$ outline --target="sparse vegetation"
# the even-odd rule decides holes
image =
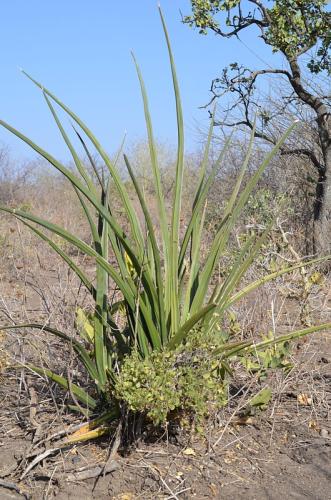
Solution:
[[[92,244],[87,243],[62,227],[32,214],[29,210],[1,207],[2,211],[10,213],[50,246],[72,270],[89,292],[94,302],[93,314],[86,315],[82,309],[77,309],[76,328],[80,340],[46,324],[28,324],[18,326],[35,328],[52,334],[71,346],[95,385],[94,389],[83,389],[82,384],[42,366],[28,365],[31,370],[52,380],[70,392],[75,404],[71,407],[90,417],[104,415],[117,418],[126,410],[145,414],[156,424],[166,424],[172,414],[181,413],[185,419],[197,419],[199,426],[211,410],[226,404],[228,378],[232,375],[231,362],[239,358],[249,370],[257,366],[249,361],[252,351],[265,369],[283,364],[285,342],[331,326],[326,324],[267,339],[237,340],[224,331],[224,321],[234,304],[261,285],[292,271],[329,258],[325,257],[276,269],[239,289],[238,287],[266,241],[274,220],[265,210],[267,191],[261,191],[253,206],[251,196],[265,170],[295,126],[290,127],[252,175],[243,183],[252,150],[255,128],[252,132],[247,154],[231,194],[220,215],[208,253],[203,259],[200,251],[208,192],[220,167],[227,144],[210,170],[206,170],[214,125],[212,119],[199,173],[190,216],[185,226],[181,228],[184,166],[184,135],[181,102],[174,61],[166,28],[161,14],[170,59],[177,113],[178,143],[172,210],[168,217],[145,87],[139,67],[135,61],[143,98],[158,216],[159,239],[147,200],[126,154],[124,159],[142,215],[140,221],[128,192],[127,182],[121,178],[114,162],[109,157],[87,126],[51,92],[29,77],[40,88],[62,136],[70,151],[77,171],[73,172],[14,128],[1,120],[2,125],[29,145],[67,178],[78,198],[90,229]],[[218,264],[229,249],[230,237],[245,208],[248,213],[262,211],[262,227],[257,231],[250,231],[241,242],[232,264],[216,283],[214,279]],[[54,103],[66,112],[76,124],[78,136],[90,160],[96,184],[80,159],[60,121]],[[68,247],[72,247],[95,261],[95,275],[92,280],[73,258]],[[121,226],[113,213],[110,196],[111,188],[116,190],[126,221],[126,227]],[[91,142],[108,170],[108,176],[101,177],[87,147],[87,139]],[[113,301],[109,292],[114,282],[120,293],[119,301]]]

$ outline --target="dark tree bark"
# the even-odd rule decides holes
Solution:
[[[320,140],[323,156],[324,169],[320,174],[316,192],[316,198],[314,218],[314,249],[317,254],[327,254],[331,253],[331,113],[326,112],[320,114],[317,120],[319,131]]]

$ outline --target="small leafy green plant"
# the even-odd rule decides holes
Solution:
[[[186,419],[194,418],[197,424],[201,424],[207,415],[224,405],[227,401],[227,383],[224,366],[218,356],[213,357],[213,352],[216,348],[215,339],[207,338],[200,330],[193,330],[188,341],[171,351],[155,352],[147,358],[143,359],[136,353],[125,358],[115,386],[115,395],[118,400],[125,401],[130,410],[144,414],[156,424],[165,424],[170,412],[179,413]]]
[[[269,369],[281,368],[288,372],[292,367],[291,363],[287,360],[290,352],[289,343],[287,340],[270,346],[263,350],[262,349],[254,353],[254,351],[248,355],[244,353],[244,355],[239,357],[242,364],[249,373],[257,373],[262,381],[266,376]],[[262,340],[274,340],[273,332],[269,332],[266,336],[262,336]]]
[[[62,227],[24,210],[0,207],[2,211],[10,213],[48,244],[72,270],[90,293],[94,303],[94,313],[89,315],[78,309],[75,323],[78,336],[69,335],[48,325],[36,324],[18,325],[51,333],[71,346],[95,385],[93,392],[44,367],[30,366],[33,371],[54,381],[70,392],[75,402],[75,408],[89,417],[99,415],[93,426],[103,423],[99,432],[94,428],[93,436],[103,434],[105,421],[116,418],[124,407],[132,411],[145,413],[156,423],[164,423],[172,411],[190,411],[202,417],[207,414],[209,405],[221,405],[226,401],[226,377],[232,373],[228,363],[233,356],[259,350],[331,326],[327,324],[259,342],[231,342],[218,330],[224,317],[235,303],[260,286],[279,276],[301,267],[302,263],[272,273],[239,289],[240,282],[256,257],[268,234],[268,228],[249,237],[243,245],[227,275],[214,286],[213,280],[216,267],[227,249],[231,233],[265,169],[291,132],[294,125],[288,130],[246,183],[242,186],[253,145],[254,129],[251,135],[246,157],[232,193],[225,207],[207,257],[202,261],[200,250],[208,192],[220,167],[227,144],[209,172],[207,166],[213,130],[212,119],[201,165],[190,217],[185,226],[181,227],[181,208],[184,177],[184,132],[181,100],[173,56],[163,16],[160,12],[169,55],[176,106],[178,140],[175,181],[172,208],[169,214],[166,209],[148,100],[144,82],[138,64],[134,58],[142,95],[158,214],[158,226],[153,225],[150,211],[129,159],[123,156],[144,220],[139,219],[128,192],[128,183],[123,181],[117,167],[90,130],[77,115],[41,84],[29,77],[40,89],[76,166],[76,174],[23,134],[2,120],[0,124],[27,144],[65,176],[76,193],[89,226],[93,243],[88,244]],[[94,173],[92,177],[80,159],[58,116],[57,107],[61,108],[74,123],[77,136],[90,160]],[[93,281],[67,251],[68,244],[95,260],[95,275]],[[127,232],[114,217],[110,193],[113,189],[117,192],[128,222]],[[100,178],[88,142],[96,150],[108,173],[108,178]],[[120,301],[112,304],[109,287],[115,284],[121,295]],[[121,311],[121,322],[115,321],[117,311]],[[195,334],[201,340],[195,345]],[[59,237],[66,245],[58,244]],[[323,257],[310,262],[321,262]]]

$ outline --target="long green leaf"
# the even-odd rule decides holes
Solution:
[[[289,267],[280,270],[269,274],[251,283],[238,292],[233,295],[226,304],[226,308],[232,305],[241,299],[254,290],[267,283],[285,274],[287,274],[303,267],[321,263],[331,259],[331,255],[327,255],[307,261],[304,261]]]
[[[199,287],[192,305],[193,310],[200,309],[207,292],[209,282],[221,255],[227,244],[231,233],[249,197],[271,160],[291,133],[296,124],[295,122],[285,132],[275,146],[274,146],[260,166],[250,179],[234,204],[234,199],[231,195],[229,203],[233,208],[231,213],[225,208],[225,217],[228,217],[227,223],[220,227],[216,235],[212,244],[211,249],[204,268],[202,272]],[[239,189],[237,183],[234,189],[236,193]],[[245,169],[249,165],[247,161]],[[240,176],[243,176],[244,170]],[[251,153],[248,150],[248,155]]]
[[[148,98],[143,78],[139,66],[133,53],[132,54],[133,60],[135,65],[140,85],[143,102],[146,126],[147,130],[150,156],[155,187],[157,195],[156,198],[157,202],[161,232],[163,240],[163,247],[165,258],[165,266],[167,270],[169,255],[169,234],[167,224],[166,211],[162,186],[161,182],[160,171],[157,156],[157,150],[154,138],[152,122],[149,107]]]
[[[164,301],[163,278],[161,266],[160,252],[157,244],[153,224],[142,193],[136,179],[129,161],[126,155],[123,156],[130,176],[134,186],[143,212],[148,230],[148,236],[151,244],[154,264],[155,268],[156,290],[157,288],[158,301],[157,305],[159,313],[160,331],[162,343],[165,343],[167,339],[166,322],[164,306]],[[155,347],[160,347],[160,343],[159,345]]]
[[[198,288],[198,284],[200,263],[200,254],[201,240],[205,218],[206,206],[206,202],[201,215],[198,211],[192,226],[190,256],[190,275],[186,290],[186,295],[183,308],[183,316],[186,320],[196,292]],[[214,117],[215,109],[210,122],[209,132],[200,169],[199,178],[196,191],[193,202],[192,210],[194,213],[195,206],[199,204],[206,174],[213,129],[214,121]],[[179,270],[181,270],[181,263],[179,259]]]
[[[18,218],[18,220],[27,226],[31,230],[36,233],[39,237],[49,244],[53,249],[68,265],[75,273],[82,283],[87,289],[90,293],[94,300],[96,300],[96,289],[83,271],[63,250],[42,232],[32,225],[27,222],[23,219]],[[118,326],[113,322],[109,316],[104,324],[104,326],[110,327],[113,334],[116,332],[120,332]],[[108,307],[108,312],[111,316],[115,310],[113,305],[112,307]],[[124,303],[123,299],[120,303]]]
[[[147,267],[142,271],[141,257],[136,255],[134,247],[127,237],[124,232],[115,219],[110,213],[96,198],[69,169],[66,168],[51,155],[37,145],[32,141],[17,130],[1,120],[0,119],[0,124],[29,145],[29,146],[46,159],[68,179],[77,189],[83,193],[90,202],[94,205],[98,212],[100,214],[106,219],[132,261],[138,275],[142,275],[142,281],[146,291],[151,296],[156,297],[156,291]],[[143,252],[138,253],[143,256]]]
[[[232,212],[234,206],[237,201],[238,196],[244,177],[248,167],[251,156],[255,136],[256,122],[254,121],[246,154],[241,168],[234,187],[231,195],[226,207],[223,215],[224,217]]]
[[[178,280],[179,275],[178,262],[179,236],[179,228],[181,208],[183,178],[184,160],[184,129],[182,108],[180,94],[175,65],[170,42],[164,18],[160,7],[159,11],[167,45],[171,69],[176,105],[177,127],[177,136],[178,140],[176,169],[175,188],[172,216],[171,227],[170,256],[169,276],[170,286],[168,289],[170,290],[171,312],[171,329],[173,334],[177,331],[179,324],[179,304],[178,297],[179,293]]]
[[[220,290],[214,301],[218,304],[217,313],[222,314],[224,304],[227,302],[230,295],[248,270],[267,238],[272,224],[269,224],[260,236],[249,238],[247,245],[245,245],[239,255],[237,260],[233,265],[232,269]]]
[[[96,363],[99,376],[102,386],[106,383],[107,377],[106,371],[107,367],[106,344],[106,336],[105,325],[107,322],[107,316],[108,312],[107,307],[108,275],[106,270],[99,264],[97,264],[96,279],[96,295],[94,321],[94,343]],[[101,254],[104,260],[108,262],[108,222],[99,215],[99,226],[101,246]],[[104,205],[108,206],[108,199],[104,200]]]
[[[50,100],[45,92],[43,92],[44,97],[49,108],[63,138],[71,154],[77,169],[81,176],[84,180],[88,188],[94,196],[97,196],[97,191],[84,166],[80,160],[69,138],[64,129],[52,104]],[[83,198],[77,187],[73,186],[76,193],[81,204],[87,219],[89,223],[94,243],[96,250],[100,245],[100,241],[95,223]]]
[[[73,129],[75,132],[81,144],[90,163],[101,188],[104,193],[105,190],[104,183],[99,174],[98,169],[94,160],[82,136],[79,132],[75,127],[76,126],[72,125]]]
[[[205,182],[206,175],[209,157],[210,152],[210,148],[213,135],[214,123],[215,114],[216,110],[216,106],[214,106],[213,112],[210,121],[208,133],[207,138],[201,163],[199,171],[199,175],[198,179],[197,186],[193,199],[193,203],[192,207],[193,209],[198,202],[200,198],[202,189]]]
[[[251,236],[246,242],[241,249],[228,274],[224,281],[215,285],[213,292],[209,300],[210,303],[216,303],[217,307],[213,314],[213,318],[209,313],[205,318],[204,322],[206,331],[213,331],[217,322],[218,322],[222,311],[222,307],[224,303],[233,289],[237,281],[243,273],[243,269],[248,264],[249,256],[249,252],[252,248],[255,240],[255,236]]]
[[[220,256],[225,248],[228,240],[228,236],[232,226],[231,216],[229,216],[222,220],[211,247],[204,266],[200,274],[199,285],[192,302],[191,309],[193,311],[199,310],[202,306],[203,302],[206,297],[209,285]]]
[[[139,221],[123,182],[121,179],[119,174],[99,142],[91,131],[74,112],[71,111],[70,108],[60,101],[55,95],[24,71],[21,72],[26,76],[37,86],[55,102],[75,121],[84,132],[98,152],[105,163],[113,179],[124,206],[127,215],[129,219],[133,235],[137,245],[138,252],[140,252],[143,247],[143,239]]]
[[[29,368],[34,372],[40,375],[45,376],[56,383],[61,386],[68,391],[71,390],[77,399],[84,404],[89,408],[94,409],[96,408],[97,404],[96,400],[89,396],[87,392],[75,384],[70,383],[70,390],[69,387],[69,383],[68,379],[46,368],[42,368],[31,365],[25,365]]]
[[[94,381],[97,382],[98,378],[96,369],[94,363],[93,363],[87,350],[76,340],[61,331],[43,324],[33,323],[24,323],[26,324],[10,325],[0,326],[0,330],[6,330],[26,328],[36,329],[50,333],[60,338],[68,343],[72,346],[79,358],[85,366],[89,374]]]
[[[20,217],[25,218],[42,226],[56,234],[62,237],[67,241],[75,246],[88,255],[95,258],[97,263],[101,265],[108,273],[117,285],[123,294],[128,304],[132,311],[135,311],[135,297],[137,297],[137,290],[133,294],[132,289],[129,285],[130,278],[128,273],[126,279],[123,279],[113,267],[91,247],[81,240],[62,228],[56,225],[31,214],[22,211],[0,206],[0,210]],[[158,334],[154,324],[151,320],[149,312],[143,300],[140,300],[140,306],[141,312],[150,334],[157,338]]]
[[[88,290],[91,294],[95,300],[96,294],[96,290],[92,283],[80,267],[76,265],[76,264],[70,256],[65,252],[55,243],[46,235],[35,227],[24,220],[25,219],[18,218],[18,220],[28,227],[32,231],[47,243],[75,273],[78,277],[82,283]]]
[[[220,153],[216,161],[213,166],[211,171],[206,181],[202,187],[198,186],[197,192],[199,192],[199,196],[195,198],[195,202],[189,222],[187,227],[185,233],[181,246],[179,258],[179,269],[182,270],[184,263],[185,256],[187,251],[190,240],[194,226],[199,215],[203,209],[207,199],[208,192],[214,181],[221,165],[226,152],[230,144],[231,135],[227,140]]]
[[[196,291],[198,287],[199,269],[200,247],[201,243],[201,239],[205,218],[205,214],[206,206],[199,223],[199,227],[194,230],[195,234],[195,240],[194,245],[192,244],[190,264],[190,273],[188,281],[186,288],[186,292],[183,307],[183,311],[182,315],[184,320],[186,321],[190,311],[190,308],[194,299]]]
[[[61,123],[55,110],[46,93],[43,90],[43,94],[47,104],[58,127],[62,137],[64,140],[71,154],[77,169],[82,177],[86,183],[88,187],[93,194],[96,194],[96,190],[94,185],[92,181],[89,177],[87,172],[84,166],[80,160],[72,144]]]
[[[287,334],[281,335],[272,339],[259,342],[251,341],[241,342],[233,344],[229,344],[214,351],[212,355],[217,355],[222,354],[222,358],[228,358],[232,357],[236,355],[242,351],[252,352],[279,344],[279,343],[294,340],[303,337],[307,335],[330,329],[331,327],[331,322],[319,325],[310,327],[305,329],[299,330],[294,331]]]
[[[194,328],[196,324],[200,322],[204,317],[207,314],[215,308],[217,304],[208,304],[199,311],[190,317],[183,325],[168,343],[168,349],[175,349],[186,337],[190,331]]]
[[[249,179],[245,187],[242,191],[237,200],[232,211],[232,215],[234,225],[237,220],[248,200],[255,187],[256,187],[260,179],[272,160],[278,152],[284,143],[293,131],[297,125],[297,122],[294,122],[282,135],[278,142],[276,144],[268,153],[262,162],[260,166]]]

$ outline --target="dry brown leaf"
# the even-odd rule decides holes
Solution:
[[[245,416],[243,417],[239,417],[233,421],[233,424],[238,425],[250,425],[254,424],[255,420],[250,416]]]
[[[236,454],[233,450],[227,450],[223,459],[226,464],[230,464],[236,461],[238,458]]]
[[[191,448],[189,448],[185,449],[182,453],[184,454],[182,455],[189,456],[196,456],[196,455],[195,451]]]
[[[120,494],[115,497],[114,496],[114,500],[134,500],[135,497],[134,496],[132,493],[128,492],[129,493],[124,493]]]
[[[312,398],[308,396],[308,395],[304,393],[299,393],[297,397],[297,400],[300,405],[307,406],[311,406],[312,404]]]
[[[308,422],[308,426],[311,430],[312,429],[316,431],[319,431],[320,429],[317,422],[313,419]]]
[[[209,486],[210,490],[211,490],[214,497],[215,498],[217,498],[219,492],[217,487],[216,484],[212,483]]]

